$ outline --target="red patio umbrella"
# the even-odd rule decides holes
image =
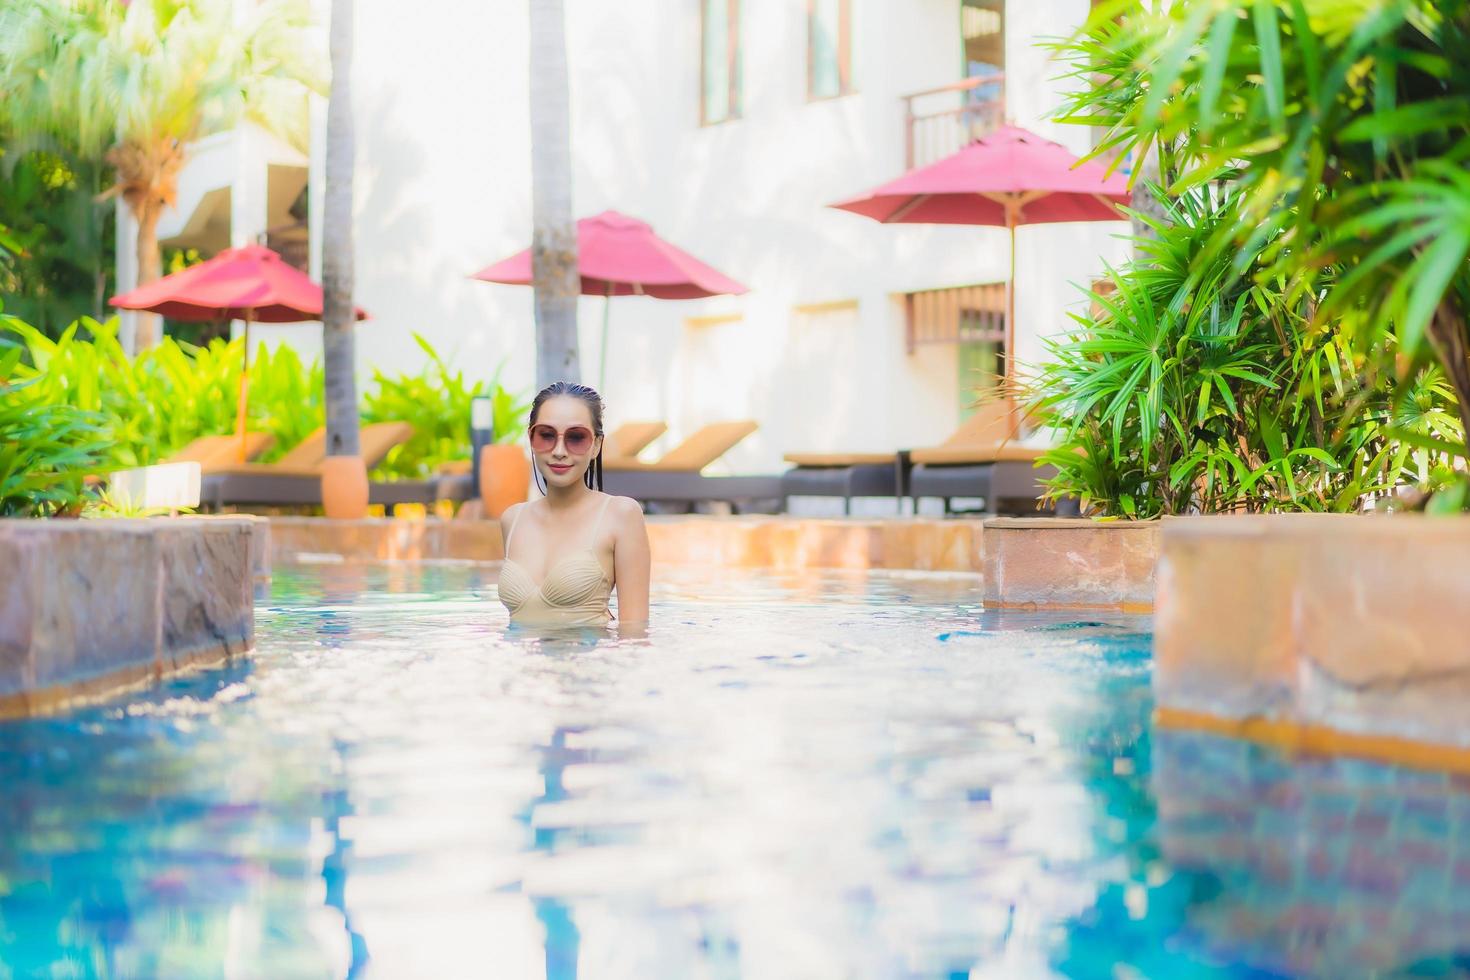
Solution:
[[[725,294],[738,295],[747,291],[746,287],[656,236],[649,224],[610,210],[578,221],[578,261],[582,294],[599,296],[644,295],[660,299],[693,299]],[[474,279],[505,284],[528,285],[533,282],[531,249],[527,249],[472,274]],[[599,388],[605,379],[606,355],[610,302],[604,306]]]
[[[240,319],[245,322],[245,356],[238,399],[237,422],[242,462],[245,451],[246,410],[248,401],[249,329],[251,322],[284,323],[320,320],[324,300],[321,287],[303,273],[286,263],[279,254],[260,244],[226,250],[205,261],[112,298],[109,302],[117,308],[155,313],[184,321],[216,321]],[[357,320],[366,319],[366,312],[357,308]]]
[[[1068,150],[1027,130],[1008,124],[938,162],[917,169],[860,197],[830,205],[886,223],[919,223],[1005,226],[1010,234],[1010,272],[1007,285],[1006,350],[1009,375],[1014,357],[1015,236],[1018,225],[1123,220],[1115,206],[1129,202],[1128,182],[1122,174],[1107,175],[1107,167],[1097,160],[1080,163]]]

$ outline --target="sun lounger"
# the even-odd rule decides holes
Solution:
[[[948,513],[954,498],[982,498],[988,511],[1032,512],[1046,472],[1033,466],[1045,450],[1016,445],[1013,440],[1017,429],[1015,411],[1005,402],[986,404],[939,446],[892,453],[792,454],[784,458],[794,465],[782,477],[783,496],[835,496],[844,498],[844,512],[849,513],[853,496],[912,497],[915,504],[922,497],[942,497]]]
[[[212,473],[205,478],[200,501],[216,510],[223,506],[312,506],[321,504],[320,480],[326,445],[325,430],[318,430],[274,464],[236,464]],[[363,426],[360,431],[360,453],[368,470],[377,465],[393,447],[407,441],[413,434],[413,427],[405,422],[388,422]]]
[[[241,437],[237,434],[201,436],[160,462],[166,464],[194,462],[199,464],[203,474],[240,462]],[[245,450],[243,458],[247,461],[254,459],[270,448],[274,441],[274,435],[264,432],[247,432],[244,438]]]
[[[369,504],[383,505],[390,516],[400,504],[419,504],[431,506],[442,500],[462,503],[479,494],[468,466],[446,465],[435,474],[425,479],[374,480],[369,483]]]
[[[655,462],[642,462],[630,456],[611,459],[604,455],[604,472],[618,471],[641,472],[699,472],[714,462],[745,438],[758,429],[758,424],[753,421],[745,420],[706,425]]]
[[[1009,403],[999,402],[984,405],[940,446],[913,450],[908,454],[912,465],[905,488],[915,504],[923,497],[943,498],[947,514],[954,498],[982,498],[985,513],[1035,513],[1048,468],[1036,468],[1036,461],[1047,451],[1043,448],[1021,446],[1014,443],[1018,420]]]
[[[808,454],[789,454],[783,458],[794,465],[782,475],[783,510],[786,498],[794,496],[842,497],[844,501],[844,514],[850,514],[852,497],[898,497],[900,493],[903,464],[902,454],[896,453]]]
[[[701,472],[759,427],[753,420],[706,425],[657,461],[647,463],[628,458],[604,459],[604,487],[608,493],[632,497],[644,503],[680,505],[690,508],[705,502],[724,502],[739,510],[749,510],[764,502],[780,500],[781,492],[780,478],[776,476],[748,476],[716,477],[704,476]]]
[[[603,454],[605,468],[611,460],[636,460],[637,455],[666,431],[667,425],[660,421],[624,423],[608,434],[604,442]]]

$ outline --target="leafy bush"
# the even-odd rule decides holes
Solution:
[[[15,349],[0,356],[0,517],[77,515],[89,498],[84,478],[100,469],[108,440],[104,418],[97,414],[46,400],[41,378],[13,379],[22,351]]]
[[[488,393],[492,399],[494,433],[497,442],[513,441],[524,435],[529,404],[522,398],[513,395],[499,384],[499,369],[488,385],[480,381],[468,385],[461,371],[452,371],[424,337],[414,333],[414,339],[430,360],[428,365],[417,374],[387,375],[375,369],[373,387],[363,396],[363,422],[407,421],[413,425],[415,434],[409,441],[391,450],[375,474],[387,478],[415,478],[429,475],[444,463],[471,458],[470,409],[472,399]]]
[[[1258,273],[1265,252],[1281,246],[1268,238],[1241,275],[1234,256],[1205,248],[1222,226],[1237,219],[1237,191],[1210,186],[1163,200],[1165,221],[1139,216],[1155,234],[1135,239],[1137,259],[1122,270],[1108,270],[1112,292],[1095,297],[1095,313],[1076,317],[1081,329],[1049,345],[1049,362],[1040,368],[1030,391],[1035,413],[1062,434],[1062,443],[1045,458],[1059,472],[1048,484],[1052,496],[1078,496],[1089,510],[1137,519],[1169,514],[1283,510],[1348,511],[1357,509],[1364,497],[1425,477],[1436,455],[1399,437],[1403,434],[1454,440],[1463,438],[1452,394],[1438,369],[1422,369],[1401,383],[1384,374],[1364,374],[1366,359],[1346,338],[1313,322],[1310,299],[1289,296],[1280,281]]]
[[[0,343],[9,335],[22,343],[28,363],[16,365],[17,375],[34,388],[34,397],[47,404],[62,405],[106,419],[109,442],[103,452],[104,468],[116,469],[154,464],[201,436],[234,432],[243,340],[215,340],[202,348],[166,337],[157,345],[129,359],[118,340],[116,319],[101,323],[86,317],[74,323],[53,340],[20,319],[0,313]],[[363,422],[403,420],[414,424],[415,438],[392,451],[376,474],[388,478],[426,477],[446,462],[470,459],[469,405],[473,398],[488,392],[494,400],[495,430],[502,441],[524,435],[525,400],[509,394],[497,381],[467,383],[462,372],[452,371],[427,340],[415,337],[431,362],[420,373],[388,375],[378,371],[363,401]],[[262,461],[275,460],[324,424],[324,372],[319,362],[304,363],[294,349],[283,345],[271,350],[261,345],[251,359],[248,417],[251,429],[270,432],[276,439]]]
[[[1095,155],[1157,160],[1164,184],[1176,195],[1224,178],[1237,189],[1233,221],[1219,223],[1200,255],[1227,255],[1260,286],[1273,289],[1304,309],[1311,325],[1354,347],[1362,374],[1393,374],[1398,391],[1453,389],[1460,419],[1459,437],[1402,432],[1404,441],[1466,465],[1465,428],[1470,425],[1470,131],[1470,5],[1466,0],[1364,0],[1352,3],[1270,0],[1187,0],[1149,5],[1114,0],[1095,9],[1081,33],[1058,48],[1077,82],[1062,118],[1105,130]],[[1438,361],[1440,371],[1423,374],[1426,364]]]
[[[97,199],[112,179],[100,157],[90,160],[61,154],[53,144],[42,150],[32,142],[17,139],[0,118],[0,294],[6,295],[8,312],[56,337],[82,309],[100,317],[112,288],[115,208],[112,201]],[[14,258],[4,261],[7,250]]]
[[[259,458],[264,462],[274,461],[325,423],[324,372],[320,362],[303,363],[295,349],[282,345],[271,351],[262,344],[251,358],[248,416],[250,429],[270,432],[275,437],[271,448]],[[239,342],[213,341],[208,349],[228,349]],[[234,403],[231,399],[232,416],[224,431],[234,431]]]

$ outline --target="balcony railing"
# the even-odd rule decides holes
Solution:
[[[306,223],[302,220],[294,223],[280,226],[268,230],[265,235],[266,246],[279,253],[287,264],[302,272],[308,272],[309,262],[309,237]]]
[[[1001,283],[986,283],[965,286],[926,290],[905,294],[906,351],[912,355],[920,345],[989,342],[1003,346],[1006,338],[1005,319],[1005,285]]]
[[[956,151],[1000,126],[1005,119],[1004,74],[997,73],[988,76],[969,78],[947,85],[903,96],[905,119],[906,169],[933,162]]]

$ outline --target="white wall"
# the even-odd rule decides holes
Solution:
[[[883,450],[938,442],[955,425],[959,398],[954,349],[932,346],[907,355],[899,292],[1004,279],[1009,261],[1002,229],[883,225],[824,206],[899,175],[904,166],[901,94],[954,81],[961,75],[958,0],[854,0],[854,95],[809,105],[805,98],[805,0],[743,0],[744,114],[740,121],[698,126],[699,4],[693,0],[618,3],[566,0],[577,215],[615,208],[650,222],[660,234],[752,288],[744,297],[676,303],[633,297],[613,300],[606,398],[611,420],[664,417],[671,427],[659,450],[708,421],[749,416],[761,422],[761,431],[728,455],[728,472],[772,471],[785,451]],[[423,359],[410,335],[416,329],[472,376],[489,377],[503,361],[505,381],[528,389],[534,376],[531,290],[470,281],[470,272],[527,246],[531,232],[526,11],[523,0],[422,0],[411,7],[384,3],[358,5],[354,79],[357,133],[356,242],[358,300],[374,317],[359,330],[359,367],[415,368]],[[1119,225],[1022,228],[1018,254],[1018,357],[1034,362],[1042,352],[1037,336],[1065,327],[1064,308],[1101,267],[1099,255],[1120,259]],[[1083,151],[1089,133],[1044,121],[1057,100],[1057,67],[1033,42],[1064,33],[1086,14],[1087,0],[1053,0],[1008,6],[1008,100],[1016,121]],[[581,301],[583,378],[596,381],[603,299]],[[794,316],[796,305],[857,300],[857,314],[811,322]],[[281,327],[271,333],[314,353],[320,342],[313,332]],[[313,206],[320,205],[320,130],[313,146]],[[691,328],[686,319],[738,313],[740,321]]]

